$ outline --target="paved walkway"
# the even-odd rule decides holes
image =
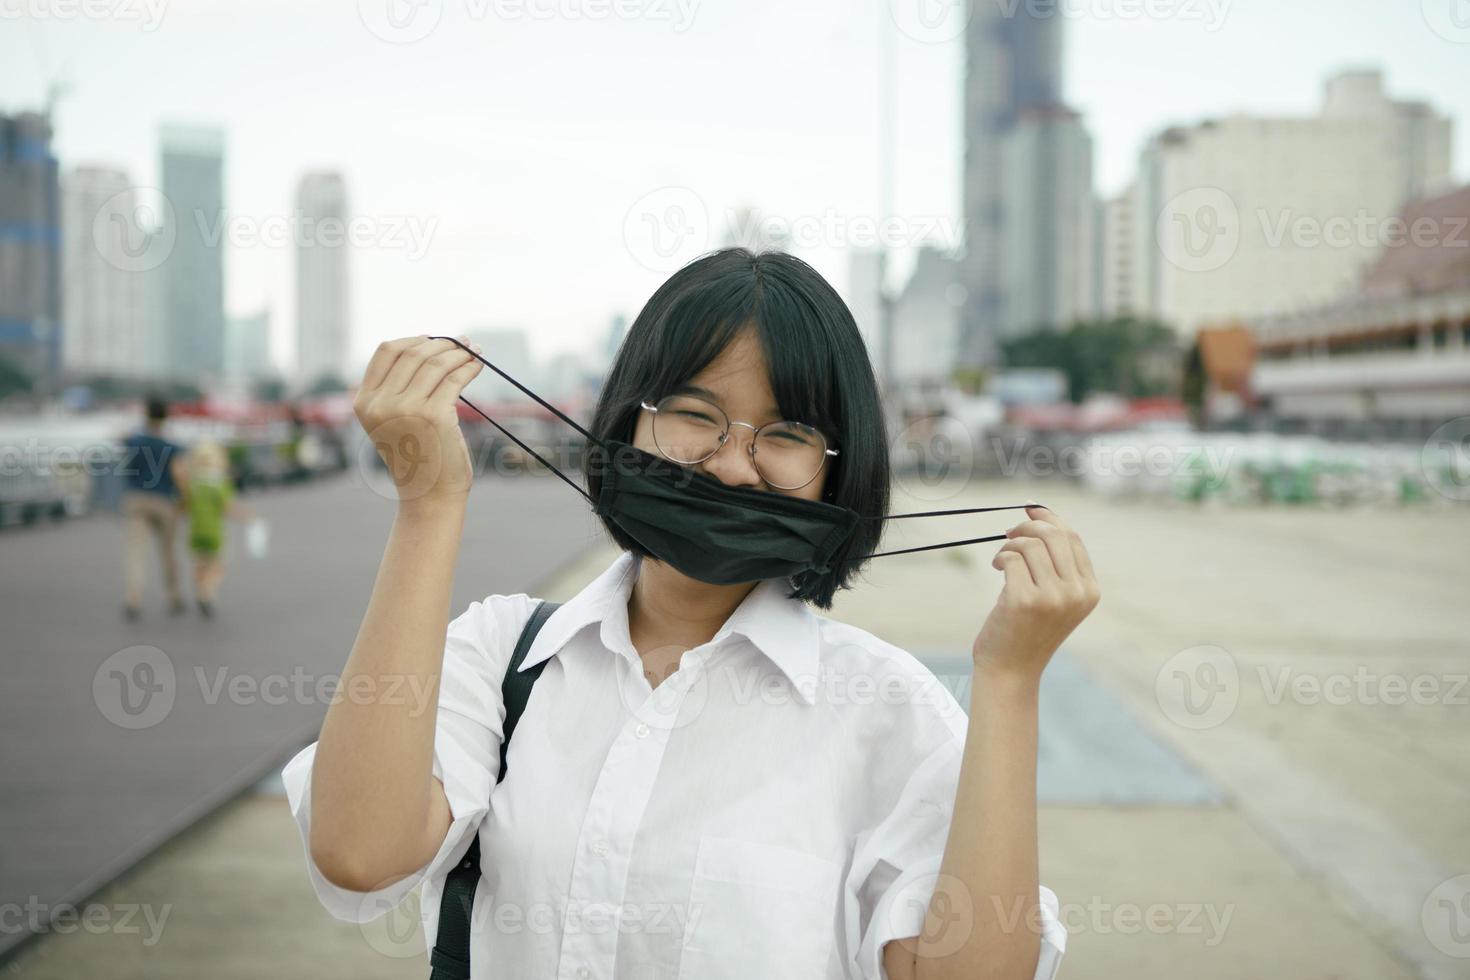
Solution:
[[[335,680],[350,651],[392,521],[394,504],[349,474],[329,482],[281,489],[245,498],[271,522],[270,553],[256,561],[234,544],[216,618],[205,622],[193,608],[177,619],[166,615],[155,560],[143,618],[131,624],[122,618],[122,523],[115,515],[100,513],[74,523],[4,531],[0,582],[5,624],[4,682],[0,688],[0,922],[0,953],[26,936],[34,911],[79,901],[196,820],[259,780],[283,756],[315,738]],[[602,534],[572,492],[549,493],[549,479],[482,479],[474,490],[452,608],[459,611],[475,598],[545,578]]]
[[[1043,879],[1059,896],[1070,935],[1063,977],[1086,978],[1441,980],[1470,976],[1470,920],[1452,918],[1470,863],[1470,713],[1457,683],[1470,669],[1463,584],[1470,580],[1470,524],[1464,511],[1234,510],[1109,501],[1054,484],[1012,481],[900,502],[902,509],[1011,503],[1035,496],[1072,522],[1086,538],[1103,586],[1103,602],[1049,667],[1043,694],[1040,825]],[[203,963],[214,977],[306,976],[411,977],[423,974],[422,945],[413,942],[411,909],[362,928],[336,922],[319,909],[306,881],[299,840],[281,799],[266,789],[222,810],[97,898],[104,911],[139,903],[173,911],[153,946],[136,933],[78,931],[33,945],[16,965],[23,976],[197,976]],[[876,560],[857,591],[842,594],[832,614],[900,644],[961,684],[968,645],[1001,586],[987,545]],[[1000,531],[1016,520],[1010,511],[949,521],[922,521],[892,547]],[[564,599],[604,566],[611,555],[596,549],[541,592]],[[1421,695],[1397,704],[1400,681]]]

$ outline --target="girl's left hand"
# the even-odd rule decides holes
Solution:
[[[1101,596],[1089,556],[1078,534],[1049,509],[1037,506],[1025,508],[1029,518],[1007,531],[1009,540],[1000,548],[991,565],[1005,574],[1005,584],[995,605],[976,638],[972,650],[976,671],[1000,672],[1037,680],[1060,644],[1096,606]]]

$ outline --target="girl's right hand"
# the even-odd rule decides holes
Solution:
[[[354,401],[354,412],[375,446],[396,486],[400,507],[437,508],[448,502],[462,504],[473,478],[470,454],[459,424],[456,403],[462,390],[481,372],[482,362],[448,339],[431,340],[421,335],[382,342],[372,357]]]

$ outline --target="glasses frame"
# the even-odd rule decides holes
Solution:
[[[753,465],[763,481],[779,490],[799,490],[811,484],[824,470],[829,458],[839,455],[839,450],[830,447],[826,435],[807,423],[793,423],[789,420],[774,420],[758,427],[747,422],[731,420],[721,407],[697,395],[679,395],[683,397],[696,399],[708,404],[717,411],[725,423],[717,447],[699,460],[688,461],[674,460],[658,444],[656,436],[656,423],[659,409],[657,404],[651,404],[646,400],[640,400],[640,408],[651,413],[654,418],[655,435],[654,442],[660,454],[674,462],[683,465],[697,465],[703,463],[718,453],[728,441],[733,426],[740,425],[753,429],[751,440],[747,450]],[[810,429],[822,440],[823,452],[821,461],[809,479],[800,485],[785,487],[772,483],[761,469],[756,455],[756,444],[761,431],[772,426],[783,424],[800,424]],[[661,402],[675,395],[670,395],[658,400]]]

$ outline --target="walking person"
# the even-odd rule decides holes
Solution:
[[[183,448],[161,435],[170,410],[166,399],[157,395],[146,398],[144,430],[129,435],[123,441],[119,470],[123,478],[120,508],[125,520],[125,617],[131,621],[139,619],[147,575],[147,556],[151,542],[160,556],[164,586],[170,614],[176,615],[184,612],[185,604],[181,591],[175,538],[182,515],[179,487],[185,479],[181,469]]]
[[[960,611],[975,627],[969,714],[913,655],[860,629],[817,615],[877,551],[883,527],[890,516],[888,442],[875,378],[851,311],[813,268],[791,255],[732,248],[709,254],[678,270],[646,303],[619,350],[589,427],[589,448],[585,488],[551,467],[600,517],[621,554],[571,600],[552,607],[522,592],[488,595],[449,620],[451,586],[474,481],[455,401],[486,364],[506,376],[465,342],[423,335],[381,343],[356,394],[355,410],[397,484],[398,509],[358,635],[329,708],[318,740],[289,762],[283,776],[317,896],[341,920],[373,920],[422,884],[420,903],[434,977],[687,980],[1053,978],[1067,941],[1056,896],[1038,881],[1036,773],[1039,677],[1054,651],[1099,601],[1096,580],[1081,538],[1050,510],[1034,504],[1008,533],[931,547],[1004,539],[990,563],[1006,580],[996,605]],[[513,678],[535,681],[527,699],[506,694]]]
[[[211,618],[225,569],[226,519],[249,519],[252,513],[250,508],[237,500],[225,449],[215,441],[204,441],[194,446],[184,457],[187,481],[181,489],[189,522],[188,546],[193,557],[195,594],[199,610],[205,618]]]

